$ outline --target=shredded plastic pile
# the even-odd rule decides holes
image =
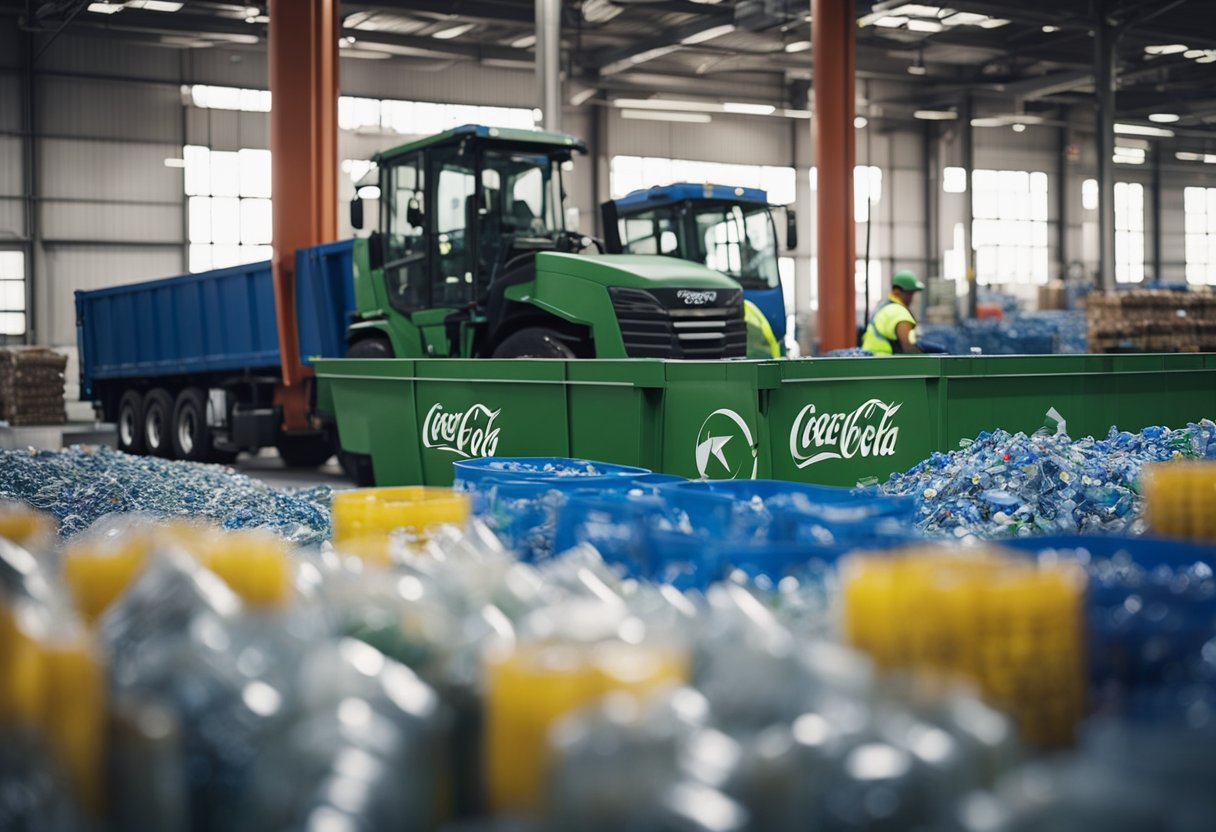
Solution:
[[[895,474],[880,490],[889,495],[913,495],[917,501],[917,524],[928,536],[996,538],[1051,533],[1136,533],[1142,531],[1140,495],[1137,482],[1142,464],[1182,457],[1216,457],[1216,423],[1207,420],[1176,430],[1151,426],[1136,434],[1111,430],[1107,437],[1074,440],[1062,433],[1011,434],[1006,431],[983,432],[973,441],[964,441],[959,450],[934,454],[903,474]]]
[[[128,455],[105,447],[75,446],[62,451],[0,450],[0,500],[18,500],[51,513],[58,519],[60,536],[71,537],[108,513],[142,512],[156,516],[186,516],[213,520],[230,529],[265,527],[300,545],[318,544],[330,536],[330,488],[325,486],[299,491],[280,491],[224,467]]]

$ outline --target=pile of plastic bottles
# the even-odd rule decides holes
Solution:
[[[1143,531],[1142,502],[1137,481],[1144,463],[1192,457],[1216,457],[1216,424],[1206,420],[1177,430],[1151,426],[1135,434],[1112,429],[1106,437],[1074,440],[1062,433],[1011,434],[1003,430],[982,433],[973,441],[964,441],[958,450],[934,454],[904,474],[896,474],[879,488],[883,493],[916,498],[916,526],[930,537],[975,537],[990,539],[1041,534],[1138,532]]]
[[[140,512],[163,516],[189,517],[214,521],[230,529],[266,527],[301,545],[317,544],[329,537],[329,502],[331,490],[327,485],[300,491],[280,491],[225,467],[129,455],[105,447],[75,446],[62,450],[0,450],[0,500],[18,500],[48,512],[59,520],[59,533],[67,538],[85,529],[106,514]]]
[[[920,340],[938,345],[948,353],[965,355],[977,352],[987,355],[1013,355],[1086,353],[1088,333],[1085,311],[1048,310],[1034,313],[1017,313],[1002,320],[990,319],[966,319],[955,325],[924,324],[917,327]]]

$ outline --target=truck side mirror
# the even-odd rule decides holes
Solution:
[[[797,217],[794,207],[786,206],[786,246],[787,250],[792,250],[796,249],[798,244],[797,223]]]
[[[350,220],[351,226],[355,229],[361,230],[364,226],[364,203],[361,197],[356,195],[350,202]]]

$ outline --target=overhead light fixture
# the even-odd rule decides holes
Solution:
[[[913,112],[913,117],[920,120],[940,121],[951,120],[957,120],[959,113],[949,110],[917,110]]]
[[[1183,53],[1184,58],[1195,59],[1205,56],[1205,51],[1201,49],[1189,49]]]
[[[938,16],[942,11],[941,7],[937,6],[909,3],[906,3],[890,9],[884,9],[886,14],[928,18],[933,18]]]
[[[1060,27],[1052,25],[1043,25],[1042,28],[1042,32],[1048,34],[1056,33],[1060,31]]]
[[[105,14],[113,14],[123,10],[123,5],[103,2],[92,2],[87,7],[87,11],[94,13]]]
[[[1026,125],[1022,123],[1018,122],[1011,125],[1011,129],[1016,133],[1022,133],[1026,131]]]
[[[260,15],[261,11],[260,7],[252,6],[247,6],[245,10],[246,16],[250,16],[255,17]]]
[[[802,119],[809,120],[812,116],[812,112],[809,110],[791,109],[785,109],[780,114],[788,118]]]
[[[1121,135],[1143,136],[1167,138],[1176,135],[1173,131],[1168,129],[1143,125],[1120,123],[1114,123],[1114,133]]]
[[[1196,59],[1196,63],[1207,64],[1216,62],[1216,51],[1208,50],[1204,56]]]
[[[958,12],[945,18],[941,21],[946,27],[962,25],[979,25],[989,18],[985,15],[976,13]]]
[[[925,20],[910,18],[907,23],[907,29],[911,31],[930,33],[935,33],[943,31],[943,25],[935,20]]]
[[[650,110],[634,110],[626,109],[621,111],[622,118],[634,120],[644,120],[703,124],[712,122],[711,116],[706,113]]]
[[[185,160],[182,158],[164,158],[164,166],[168,168],[185,168],[186,164]]]
[[[1178,161],[1199,162],[1204,161],[1204,154],[1189,152],[1176,152],[1175,157]]]
[[[523,49],[530,48],[535,44],[536,40],[535,34],[529,34],[513,41],[509,44],[512,48]]]
[[[1116,163],[1125,164],[1134,164],[1139,165],[1144,164],[1146,157],[1146,151],[1140,148],[1119,146],[1117,145],[1114,150],[1112,161]]]
[[[868,123],[868,119],[863,116],[856,116],[854,120],[854,125],[856,129],[861,129],[866,127]]]
[[[1169,113],[1156,113],[1148,115],[1148,119],[1152,122],[1166,124],[1178,122],[1180,119],[1180,115]]]
[[[886,28],[899,28],[905,26],[910,20],[906,17],[888,15],[879,18],[873,22],[875,26]]]
[[[1189,51],[1189,47],[1183,44],[1166,44],[1164,45],[1152,45],[1146,46],[1144,50],[1146,54],[1151,55],[1161,56],[1184,53]]]
[[[619,98],[612,101],[614,107],[629,109],[677,110],[695,112],[704,112],[707,106],[706,102],[671,99],[641,99]]]
[[[1009,24],[1011,20],[998,18],[989,18],[977,24],[984,29],[990,29],[999,28]]]
[[[183,6],[184,2],[168,2],[168,0],[129,0],[124,4],[126,8],[135,9],[135,8],[159,12],[170,13],[179,11]]]
[[[624,9],[608,0],[585,0],[582,5],[583,19],[590,23],[603,23],[611,20],[621,14]]]
[[[927,70],[923,62],[923,50],[918,50],[916,59],[913,64],[908,67],[908,73],[913,75],[920,76],[926,75]]]
[[[812,45],[810,41],[797,41],[786,44],[783,49],[787,53],[796,53],[810,50]]]
[[[761,115],[769,115],[776,111],[775,106],[770,105],[736,102],[725,102],[722,106],[724,112],[736,114]]]
[[[682,38],[680,42],[685,45],[693,45],[709,41],[733,32],[735,28],[733,24],[723,24],[718,26],[712,27],[695,33]]]
[[[435,32],[430,36],[436,39],[445,40],[453,39],[462,36],[474,28],[476,24],[470,23],[461,24]]]

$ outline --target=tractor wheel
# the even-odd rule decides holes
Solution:
[[[143,417],[143,430],[146,453],[168,458],[173,458],[173,443],[171,437],[172,430],[173,400],[170,394],[162,388],[155,388],[147,394],[144,404]]]
[[[136,390],[126,390],[120,400],[117,417],[117,446],[119,450],[129,454],[139,454],[143,452],[145,444],[143,420],[144,416],[144,396]]]
[[[493,352],[493,358],[533,358],[556,359],[572,359],[576,357],[572,349],[552,330],[545,328],[528,328],[515,333],[503,340]]]

